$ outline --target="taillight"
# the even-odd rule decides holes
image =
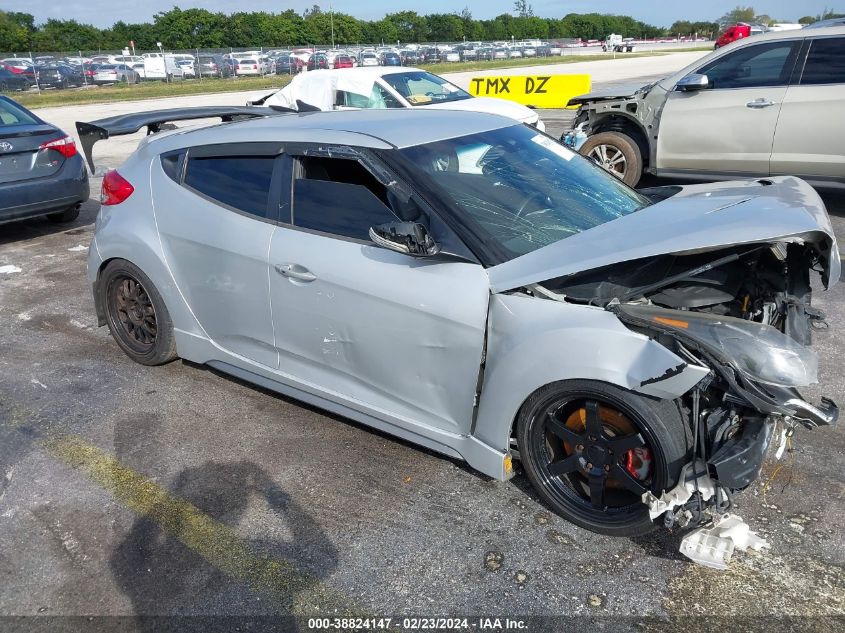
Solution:
[[[40,150],[56,150],[66,158],[69,158],[77,154],[77,149],[74,140],[71,138],[67,136],[43,143],[39,147]]]
[[[102,183],[100,199],[101,205],[116,205],[121,203],[127,199],[134,191],[134,187],[115,170],[111,170],[106,173],[103,179]]]

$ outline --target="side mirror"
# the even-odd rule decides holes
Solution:
[[[419,257],[427,257],[435,255],[440,252],[440,247],[433,239],[424,225],[414,222],[404,222],[396,221],[369,228],[369,235],[372,241],[378,246],[401,253]]]
[[[707,75],[695,73],[691,73],[678,81],[676,88],[681,91],[696,91],[708,88],[710,85]]]

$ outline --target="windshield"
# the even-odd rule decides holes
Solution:
[[[424,71],[410,71],[384,75],[382,79],[392,87],[412,105],[425,105],[433,103],[440,103],[449,102],[471,98],[469,94],[446,80],[440,77]]]
[[[642,209],[651,202],[596,165],[528,126],[515,125],[495,130],[398,150],[432,190],[452,208],[495,256],[499,263],[528,253],[573,235]]]

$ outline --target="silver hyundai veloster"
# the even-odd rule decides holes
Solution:
[[[840,278],[840,259],[830,220],[817,193],[799,178],[783,177],[637,191],[532,127],[492,115],[465,112],[399,110],[291,113],[269,108],[223,107],[147,112],[77,125],[90,164],[95,141],[149,127],[151,132],[122,167],[105,175],[88,270],[100,324],[107,325],[120,348],[137,362],[156,366],[181,356],[457,458],[496,480],[510,479],[517,459],[542,499],[560,515],[589,530],[612,535],[644,534],[662,512],[666,525],[703,521],[706,511],[725,512],[734,493],[757,479],[769,445],[798,429],[834,424],[838,414],[833,401],[807,402],[797,389],[817,381],[817,358],[809,346],[812,330],[825,316],[811,305],[811,271],[828,288]],[[219,125],[165,129],[169,121],[221,117]],[[689,495],[668,494],[686,486]]]

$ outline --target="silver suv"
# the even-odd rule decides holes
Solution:
[[[845,186],[845,87],[845,27],[835,27],[772,33],[738,41],[711,53],[672,76],[650,85],[626,92],[582,95],[571,100],[568,105],[581,105],[572,129],[562,139],[631,185],[637,184],[643,172],[660,176],[701,180],[733,179],[746,176],[798,175],[818,185]]]

